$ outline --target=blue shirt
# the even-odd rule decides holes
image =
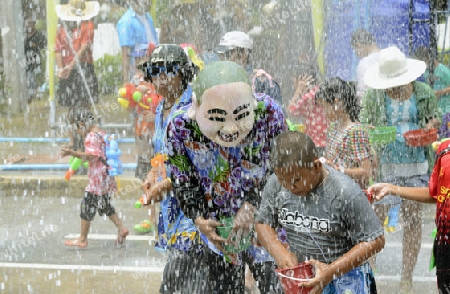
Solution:
[[[122,16],[118,22],[117,27],[118,34],[119,38],[119,42],[122,47],[125,46],[131,47],[131,51],[134,51],[136,46],[142,44],[148,44],[152,41],[155,45],[159,45],[158,36],[154,24],[153,20],[149,13],[144,14],[146,18],[151,31],[152,39],[148,41],[146,27],[144,24],[143,25],[132,8],[129,8],[126,13]]]
[[[402,164],[421,163],[426,160],[423,147],[411,147],[406,144],[403,135],[407,131],[419,129],[417,104],[415,95],[413,94],[411,98],[404,101],[399,101],[392,99],[385,95],[385,101],[388,125],[397,127],[397,136],[395,141],[386,145],[380,156],[382,164],[392,163],[393,164]]]

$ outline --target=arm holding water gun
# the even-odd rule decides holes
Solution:
[[[69,162],[69,169],[66,171],[65,176],[65,180],[67,181],[71,180],[70,179],[75,173],[79,168],[82,165],[87,168],[88,166],[88,162],[86,161],[83,162],[83,160],[79,158],[72,156],[71,155]]]
[[[165,168],[164,163],[168,156],[161,154],[156,154],[151,160],[151,164],[152,168],[147,175],[147,177],[142,186],[144,193],[138,201],[143,205],[146,205],[156,201],[161,201],[164,194],[172,189],[172,184],[170,178],[167,177]],[[138,206],[137,201],[134,206],[136,207]]]

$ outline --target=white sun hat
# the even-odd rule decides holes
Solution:
[[[408,58],[395,46],[392,46],[380,51],[378,63],[368,68],[364,75],[364,83],[369,87],[376,89],[385,89],[405,85],[415,80],[425,72],[426,68],[425,62],[419,60]]]
[[[232,32],[227,32],[221,39],[219,45],[213,50],[217,53],[222,54],[220,53],[225,53],[236,48],[243,48],[252,50],[253,48],[253,42],[251,38],[245,33],[241,31],[230,31]]]
[[[92,18],[98,14],[100,9],[99,3],[96,1],[74,0],[70,0],[68,4],[62,5],[57,5],[55,9],[57,15],[59,19],[66,21],[79,21],[88,20]]]

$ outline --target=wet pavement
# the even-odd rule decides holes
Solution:
[[[165,260],[165,254],[153,250],[154,235],[137,235],[132,232],[123,247],[118,249],[114,242],[117,232],[113,224],[106,218],[97,215],[91,226],[89,245],[86,249],[67,248],[63,244],[64,240],[77,237],[80,229],[79,204],[82,196],[55,195],[51,196],[16,196],[8,195],[0,198],[0,279],[0,293],[84,293],[88,292],[93,293],[157,293]],[[401,269],[401,238],[402,230],[386,234],[387,243],[385,249],[378,255],[376,276],[379,293],[397,293]],[[432,205],[424,206],[424,222],[422,246],[414,274],[414,293],[437,293],[434,272],[428,272],[428,264],[431,247],[431,239],[429,235],[433,227],[433,213]],[[146,209],[137,209],[133,207],[134,199],[115,199],[115,207],[124,224],[131,229],[133,225],[146,217]]]
[[[64,240],[78,237],[80,229],[79,206],[87,180],[86,176],[74,176],[68,183],[63,179],[64,171],[55,170],[51,171],[0,171],[0,293],[158,293],[165,261],[165,254],[154,250],[154,234],[142,235],[134,233],[132,229],[134,225],[147,217],[147,209],[134,209],[134,203],[140,195],[140,182],[135,179],[133,171],[128,170],[119,178],[123,189],[115,198],[116,212],[131,232],[123,248],[117,249],[114,242],[117,232],[113,224],[106,218],[97,216],[91,225],[89,245],[86,249],[67,248],[63,245]],[[378,254],[377,261],[376,277],[379,293],[399,293],[398,288],[402,263],[402,229],[392,233],[386,233],[386,245],[384,250]],[[423,227],[422,246],[414,273],[414,289],[412,293],[438,293],[435,280],[435,273],[428,270],[429,257],[432,243],[430,234],[434,227],[435,205],[423,205]],[[58,159],[55,155],[59,149],[57,145],[51,148],[47,147],[48,155],[29,156],[28,163],[34,158],[40,163],[66,163],[68,159]],[[126,151],[121,160],[125,163],[134,163],[134,157]]]

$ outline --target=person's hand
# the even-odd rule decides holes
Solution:
[[[150,190],[151,186],[155,184],[156,182],[157,177],[155,175],[156,173],[153,167],[147,174],[146,178],[144,180],[142,185],[141,186],[145,194]]]
[[[164,179],[164,180],[156,182],[153,184],[147,187],[146,195],[147,197],[147,203],[152,203],[157,202],[162,200],[164,194],[171,190],[172,189],[172,185],[169,179]]]
[[[443,94],[441,90],[435,90],[435,95],[438,101],[442,98],[441,97]]]
[[[395,185],[388,183],[376,183],[368,188],[368,193],[372,195],[375,201],[379,201],[383,199],[386,195],[395,195],[397,191],[398,187]]]
[[[68,78],[70,74],[70,70],[66,67],[65,67],[58,72],[58,77],[60,77],[62,79],[66,79]]]
[[[216,227],[221,226],[223,225],[219,222],[214,220],[208,219],[207,220],[202,217],[199,217],[195,219],[195,224],[198,229],[202,234],[206,236],[209,241],[210,242],[214,244],[216,248],[222,252],[226,252],[222,246],[226,241],[227,240],[223,238],[218,235],[216,231]]]
[[[66,65],[58,74],[59,77],[63,79],[67,79],[70,75],[71,72],[74,67],[74,65],[75,61],[73,59],[73,61]]]
[[[57,72],[57,77],[61,79],[64,79],[63,74],[64,69],[58,69]]]
[[[299,287],[311,288],[309,294],[318,294],[322,293],[324,287],[326,287],[333,279],[334,273],[329,273],[328,266],[327,264],[318,261],[313,259],[305,262],[312,265],[315,270],[315,276],[310,281],[304,282],[299,282]]]
[[[249,235],[253,231],[254,225],[254,215],[255,209],[252,205],[247,202],[245,202],[238,211],[234,218],[233,228],[228,236],[227,243],[237,247],[239,246],[242,238]]]
[[[69,148],[65,146],[61,148],[59,155],[60,158],[64,158],[63,157],[72,155],[72,150]]]
[[[429,130],[434,129],[434,128],[439,129],[440,125],[440,121],[438,119],[434,118],[433,118],[429,120],[427,124],[426,124],[424,128],[425,130]]]
[[[304,94],[308,92],[308,91],[313,85],[315,80],[314,79],[311,75],[305,74],[303,75],[299,75],[297,79],[298,80],[294,80],[294,85],[296,89],[294,97],[300,97],[296,99],[300,99]]]

